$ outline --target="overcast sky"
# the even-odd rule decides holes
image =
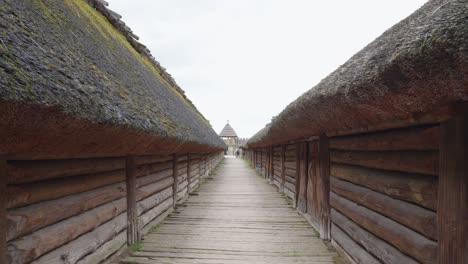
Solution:
[[[353,55],[393,25],[409,15],[423,4],[424,0],[343,0],[339,1],[283,0],[109,0],[109,8],[123,15],[122,19],[140,37],[140,41],[147,46],[158,61],[163,65],[211,124],[218,134],[228,120],[240,137],[250,137],[301,94],[310,89]]]

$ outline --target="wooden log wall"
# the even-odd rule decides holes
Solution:
[[[282,159],[282,147],[280,146],[275,146],[277,147],[273,147],[273,183],[280,191],[282,184],[282,172],[283,168]]]
[[[330,138],[330,185],[331,191],[330,195],[332,230],[332,239],[357,262],[374,263],[437,263],[437,211],[439,126],[425,126],[348,136]]]
[[[130,183],[136,187],[134,194],[134,210],[136,217],[136,233],[144,235],[170,212],[174,205],[175,181],[179,195],[190,186],[187,179],[187,155],[177,155],[178,174],[174,174],[174,155],[166,156],[134,156],[130,160],[123,157],[40,160],[6,160],[6,166],[0,166],[0,180],[5,180],[5,206],[6,210],[4,235],[7,243],[6,263],[99,263],[112,257],[127,246],[127,190],[126,175],[130,173],[135,176],[134,181]],[[194,154],[191,160],[192,168],[190,172],[192,187],[200,183],[200,170],[207,174],[223,158],[222,154]],[[127,168],[129,163],[133,164],[132,169]],[[201,170],[201,159],[205,162]]]
[[[297,144],[290,144],[285,146],[284,151],[283,171],[284,175],[284,186],[283,191],[285,195],[289,198],[291,202],[295,205],[296,201],[296,184],[298,160],[297,157]]]

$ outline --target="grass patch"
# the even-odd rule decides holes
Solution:
[[[143,243],[141,242],[137,242],[133,244],[130,247],[131,250],[135,252],[138,251],[140,251],[142,249],[143,245]]]

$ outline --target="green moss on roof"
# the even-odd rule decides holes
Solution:
[[[5,8],[0,9],[0,28],[2,33],[0,47],[0,85],[8,88],[0,90],[0,100],[17,101],[56,107],[67,113],[100,123],[140,129],[164,137],[223,148],[224,144],[210,127],[206,120],[182,94],[165,79],[148,57],[139,53],[117,29],[99,12],[94,9],[84,0],[53,0],[47,1],[35,0],[34,5],[21,1],[6,0],[4,4]]]

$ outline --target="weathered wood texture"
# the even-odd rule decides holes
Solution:
[[[351,239],[373,255],[380,261],[387,264],[396,263],[414,264],[418,263],[418,262],[402,253],[396,248],[375,236],[359,226],[339,212],[333,209],[332,208],[331,215],[333,224],[339,227],[340,230],[346,230]],[[350,253],[348,254],[352,256],[354,254]],[[347,245],[343,245],[346,247]]]
[[[140,236],[140,232],[138,224],[138,216],[136,206],[136,192],[137,188],[136,183],[136,165],[134,156],[127,156],[126,159],[126,187],[127,209],[127,241],[128,245],[130,245],[139,242]]]
[[[358,166],[337,164],[331,164],[331,175],[339,179],[369,188],[375,191],[380,192],[395,198],[417,204],[435,211],[437,207],[437,186],[438,178],[432,176],[399,172],[393,172],[375,169],[370,169]]]
[[[405,150],[438,150],[439,146],[438,144],[439,140],[439,126],[426,126],[424,127],[417,127],[394,130],[349,136],[336,137],[331,140],[330,145],[331,149],[353,150],[360,151],[389,151],[394,150],[398,151]]]
[[[126,160],[125,158],[99,158],[105,165],[94,162],[93,159],[82,159],[77,162],[73,160],[66,160],[67,167],[63,165],[63,160],[55,161],[44,160],[40,161],[7,161],[10,167],[20,164],[21,169],[26,171],[42,181],[33,181],[21,180],[25,182],[7,186],[7,201],[21,201],[8,208],[6,216],[6,224],[1,226],[6,227],[5,238],[8,243],[7,260],[1,263],[70,263],[99,263],[120,250],[127,240],[127,193],[126,172],[125,167],[112,172],[102,172],[102,170],[112,168],[110,160]],[[137,216],[136,221],[143,233],[149,231],[148,225],[164,217],[173,205],[174,172],[173,163],[173,156],[135,156],[127,159],[127,173],[131,178],[132,194],[135,212]],[[46,178],[35,174],[33,169],[37,167],[37,173],[43,173],[45,167],[50,167],[52,163],[55,168]],[[215,154],[208,154],[212,167],[222,156]],[[20,196],[14,190],[30,190]],[[75,164],[86,164],[82,171]],[[95,165],[96,171],[92,171],[90,163]],[[62,175],[58,168],[66,170]],[[23,201],[17,197],[27,197]],[[81,175],[80,171],[88,174]]]
[[[295,212],[281,195],[264,179],[256,175],[241,159],[227,158],[225,162],[212,177],[208,178],[208,182],[199,188],[194,196],[190,196],[183,207],[179,207],[158,227],[145,236],[142,249],[128,257],[124,259],[124,263],[224,263],[230,264],[257,263],[277,264],[282,263],[341,263],[335,252],[330,251],[304,219]]]
[[[8,232],[7,224],[7,220],[6,205],[7,201],[6,197],[7,173],[7,163],[5,159],[0,155],[0,263],[7,263],[7,244],[6,246],[7,238],[7,230]]]
[[[438,209],[439,263],[453,263],[455,264],[468,263],[468,115],[467,104],[460,106],[456,106],[455,112],[455,116],[451,119],[441,124],[440,151],[440,168],[438,198]]]
[[[436,263],[437,257],[437,243],[428,239],[416,232],[399,224],[398,223],[375,212],[339,196],[331,192],[330,198],[333,208],[341,213],[373,234],[379,237],[405,253],[423,263]]]
[[[425,126],[338,137],[330,139],[331,153],[331,195],[335,218],[334,221],[348,237],[382,263],[411,263],[415,261],[423,263],[437,263],[437,245],[438,235],[437,230],[438,172],[439,168],[438,149],[439,126]],[[352,254],[362,254],[357,251],[347,253],[353,258],[358,259]]]
[[[399,200],[354,184],[331,177],[331,190],[341,196],[360,205],[364,206],[404,225],[433,240],[437,240],[437,224],[436,213],[416,205]]]

